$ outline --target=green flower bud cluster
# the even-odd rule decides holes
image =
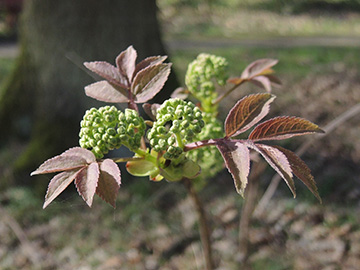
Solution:
[[[183,152],[184,143],[185,144],[193,141],[197,134],[199,134],[204,126],[204,122],[202,118],[202,111],[192,103],[175,98],[177,99],[170,99],[164,102],[157,111],[156,120],[153,125],[148,134],[148,138],[151,146],[156,152],[165,151],[164,158],[167,159],[177,159]]]
[[[194,61],[189,64],[186,74],[185,78],[185,82],[190,92],[197,98],[201,101],[206,100],[213,100],[217,97],[217,93],[215,91],[215,85],[213,79],[220,85],[225,85],[228,78],[227,72],[227,68],[228,64],[225,58],[209,54],[202,53],[198,55],[198,56]]]
[[[128,108],[123,112],[119,111],[115,106],[106,106],[98,109],[94,108],[87,110],[80,124],[81,128],[79,134],[80,138],[79,142],[81,147],[91,149],[97,158],[101,158],[110,150],[118,148],[122,145],[127,146],[130,150],[134,150],[140,147],[141,138],[145,133],[146,126],[143,119],[139,116],[137,112]]]

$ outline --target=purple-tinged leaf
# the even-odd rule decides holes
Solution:
[[[161,105],[156,103],[153,104],[145,103],[144,102],[143,106],[142,106],[146,114],[154,121],[156,121],[157,110],[158,110]]]
[[[270,80],[271,83],[278,85],[282,85],[282,83],[279,78],[272,74],[263,75],[266,77]]]
[[[149,66],[160,64],[164,62],[167,58],[167,56],[151,56],[153,57],[148,57],[138,63],[135,68],[134,75],[135,75],[141,70]]]
[[[84,66],[93,72],[99,75],[110,83],[114,85],[116,85],[122,88],[126,89],[130,86],[126,79],[120,72],[116,67],[107,62],[103,61],[96,61],[94,62],[86,62],[85,61]]]
[[[48,186],[47,192],[45,197],[45,201],[43,205],[43,209],[47,207],[61,192],[65,190],[68,186],[75,178],[81,169],[79,170],[75,170],[63,172],[58,174],[52,178]]]
[[[270,74],[272,73],[271,67],[277,64],[278,60],[272,59],[260,59],[253,62],[247,66],[241,75],[241,78],[246,79],[250,79],[256,76]]]
[[[299,158],[296,154],[291,151],[286,149],[279,146],[272,146],[279,150],[286,156],[291,168],[293,172],[297,177],[297,178],[301,180],[313,194],[319,201],[321,204],[321,198],[318,192],[317,186],[313,176],[311,175],[311,171],[308,166],[304,163],[304,161]]]
[[[265,76],[257,76],[253,78],[249,81],[251,82],[257,86],[258,86],[264,89],[268,92],[271,92],[271,83],[269,79]]]
[[[116,89],[110,84],[106,81],[100,81],[89,85],[85,87],[85,91],[86,95],[97,100],[105,102],[114,103],[121,103],[128,102],[129,100],[127,96],[120,92]]]
[[[267,162],[284,180],[290,189],[293,194],[294,198],[296,197],[296,193],[295,186],[294,182],[292,178],[292,170],[288,160],[285,154],[276,148],[269,146],[261,144],[254,144],[248,140],[247,144],[248,146],[261,154]]]
[[[257,94],[247,96],[238,101],[235,105],[230,111],[225,121],[225,132],[227,137],[236,136],[239,134],[244,132],[257,123],[264,117],[266,116],[269,111],[270,104],[276,97],[267,93]]]
[[[100,165],[100,175],[97,188],[96,189],[96,194],[104,200],[115,208],[116,199],[121,182],[121,174],[118,166],[113,160],[109,159],[105,159]]]
[[[248,178],[250,167],[250,156],[248,148],[243,144],[239,142],[225,141],[218,141],[217,147],[222,155],[225,162],[226,167],[233,177],[235,186],[238,193],[242,196],[244,196],[244,192],[248,182]]]
[[[82,197],[89,207],[91,207],[98,183],[99,175],[100,174],[99,170],[99,166],[97,162],[94,162],[89,165],[81,170],[79,172],[76,176],[75,180],[75,184],[79,194]]]
[[[179,88],[175,89],[171,95],[171,98],[178,98],[183,100],[187,99],[188,95],[189,95],[189,91],[186,89],[182,87],[177,87]]]
[[[131,83],[135,69],[136,63],[137,53],[133,46],[129,46],[125,51],[121,52],[117,58],[116,59],[116,64],[121,74],[127,78],[129,83],[130,81]]]
[[[67,150],[63,153],[60,155],[69,156],[76,156],[84,158],[88,164],[89,164],[96,161],[96,158],[94,154],[90,150],[80,147],[74,147]]]
[[[161,90],[165,83],[170,73],[171,64],[159,64],[157,65],[153,65],[143,69],[138,72],[135,77],[131,86],[131,90],[135,97],[135,103],[142,103],[146,102],[152,98]]]
[[[76,147],[66,151],[60,155],[54,157],[49,159],[39,166],[40,167],[30,174],[32,175],[43,174],[58,172],[63,171],[67,171],[75,169],[80,168],[88,164],[88,161],[92,162],[95,157],[91,157],[87,151],[91,152],[88,150],[82,151],[80,147]]]
[[[248,138],[253,141],[270,140],[277,140],[286,139],[294,136],[298,136],[313,133],[323,133],[324,131],[320,129],[317,125],[307,120],[302,118],[285,116],[281,116],[270,119],[258,125],[254,129],[250,134]]]

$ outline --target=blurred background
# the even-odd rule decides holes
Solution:
[[[217,269],[358,269],[360,262],[360,60],[360,0],[136,0],[132,1],[58,0],[0,0],[0,269],[204,269],[196,215],[193,205],[181,183],[150,183],[147,178],[132,178],[122,168],[122,183],[115,210],[96,197],[91,210],[79,197],[73,185],[47,208],[42,210],[43,200],[51,175],[30,178],[29,174],[45,160],[78,144],[79,123],[86,109],[104,104],[90,100],[84,94],[83,87],[95,80],[81,67],[84,61],[104,60],[113,63],[118,53],[132,44],[137,49],[140,59],[153,55],[166,54],[173,63],[172,75],[164,90],[154,100],[161,103],[178,86],[184,86],[184,77],[188,64],[201,52],[212,53],[227,58],[231,76],[238,76],[249,63],[260,58],[272,58],[280,60],[274,68],[283,85],[272,89],[277,99],[273,102],[269,117],[279,115],[294,115],[308,119],[326,130],[326,135],[311,135],[284,141],[281,145],[293,151],[305,151],[301,156],[311,169],[323,201],[320,205],[303,184],[295,179],[298,196],[294,199],[284,183],[273,180],[274,172],[269,166],[258,174],[259,185],[248,204],[236,192],[231,178],[226,169],[210,181],[200,193],[209,215]],[[253,85],[247,85],[232,94],[222,104],[220,118],[224,119],[228,110],[244,95],[264,91]],[[251,209],[252,214],[245,214],[244,209]]]

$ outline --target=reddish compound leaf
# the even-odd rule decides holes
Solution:
[[[121,103],[128,102],[129,100],[126,94],[127,93],[125,89],[121,92],[114,88],[111,84],[106,81],[101,81],[89,85],[85,87],[85,91],[86,95],[97,100],[105,102],[114,103]]]
[[[60,173],[53,177],[50,182],[48,186],[47,192],[45,197],[45,201],[43,207],[43,209],[47,207],[61,192],[65,190],[68,186],[75,178],[81,169],[76,169],[78,170],[73,170]]]
[[[110,83],[114,85],[116,85],[122,88],[126,89],[129,87],[129,83],[127,82],[126,77],[124,77],[116,67],[107,62],[103,61],[95,61],[93,62],[86,62],[85,61],[84,66],[95,73],[99,75]]]
[[[239,134],[244,132],[257,123],[264,117],[266,116],[269,111],[270,104],[276,97],[267,93],[257,94],[247,96],[238,101],[235,105],[230,111],[225,121],[225,132],[227,137],[235,136]]]
[[[91,162],[96,160],[94,156],[91,151],[84,149],[80,147],[76,147],[70,149],[59,155],[49,159],[39,166],[40,167],[33,172],[32,171],[31,175],[51,173],[55,172],[71,170],[82,167]]]
[[[136,50],[132,47],[134,46],[129,46],[126,50],[120,53],[119,55],[116,59],[116,64],[118,68],[122,75],[126,77],[128,80],[128,82],[131,82],[132,80],[135,69],[137,54]]]
[[[282,116],[280,117],[276,117],[266,121],[258,125],[254,129],[250,134],[248,138],[253,141],[270,140],[277,140],[286,139],[294,136],[298,136],[313,133],[323,133],[324,131],[320,129],[317,125],[305,119],[297,117]]]
[[[250,79],[256,76],[270,74],[273,72],[271,68],[273,66],[277,64],[278,60],[274,59],[260,59],[253,62],[246,67],[241,76],[242,79]]]
[[[104,200],[115,208],[116,199],[121,182],[121,174],[118,166],[113,160],[109,159],[105,159],[100,165],[100,175],[97,188],[96,189],[96,194]]]
[[[135,101],[138,103],[142,103],[146,102],[152,98],[161,90],[167,79],[170,73],[171,64],[159,64],[157,65],[152,65],[145,68],[138,72],[135,77],[131,86],[131,90],[135,97]]]
[[[304,163],[304,161],[299,158],[296,154],[289,150],[283,148],[279,146],[273,146],[282,152],[287,158],[290,164],[291,168],[293,172],[307,187],[319,201],[321,204],[321,198],[318,192],[317,186],[313,176],[311,175],[311,171],[308,166]]]
[[[267,77],[270,81],[272,83],[278,85],[282,85],[282,83],[279,78],[272,74],[268,74],[264,76]]]
[[[143,60],[137,64],[135,68],[134,75],[138,73],[141,70],[149,66],[154,65],[160,64],[164,62],[166,60],[167,56],[151,56],[153,57],[148,57]]]
[[[100,174],[99,170],[99,166],[97,162],[94,162],[89,165],[81,170],[79,172],[76,176],[75,180],[75,184],[79,194],[82,197],[89,207],[91,207],[93,200],[94,195],[98,184],[99,174]]]
[[[254,144],[250,142],[248,142],[248,146],[252,148],[261,154],[267,162],[284,180],[290,189],[293,194],[294,198],[296,197],[296,193],[295,186],[294,182],[292,178],[292,170],[288,160],[285,154],[276,148],[269,146],[261,144]]]
[[[265,89],[267,92],[271,92],[271,82],[268,77],[264,76],[257,76],[252,79],[249,81],[256,85],[260,87]]]
[[[247,146],[239,142],[226,141],[222,140],[217,142],[217,147],[221,153],[225,162],[226,167],[233,177],[235,186],[238,193],[242,196],[244,196],[244,192],[248,182],[248,178],[250,167],[250,155]]]
[[[91,151],[81,147],[73,147],[61,154],[61,155],[68,156],[78,156],[84,158],[88,164],[89,164],[96,161],[96,157],[95,156]]]

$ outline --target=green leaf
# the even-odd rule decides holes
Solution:
[[[217,147],[222,155],[226,166],[228,170],[232,175],[237,192],[242,196],[244,196],[244,192],[248,182],[248,177],[250,169],[250,155],[247,146],[239,142],[225,141],[217,141]]]
[[[225,121],[225,132],[227,137],[236,136],[239,134],[244,132],[257,123],[264,117],[268,114],[269,110],[270,104],[276,97],[267,93],[257,94],[246,96],[237,102],[234,106],[229,112]]]
[[[92,206],[93,198],[98,184],[99,174],[99,167],[98,163],[94,162],[80,170],[75,179],[75,184],[79,194],[84,200],[90,208]]]
[[[157,169],[157,168],[155,164],[149,161],[145,160],[139,160],[135,161],[128,161],[126,165],[126,168],[129,173],[135,176],[146,176],[150,175],[153,170]]]
[[[255,141],[268,140],[277,140],[286,139],[291,137],[314,133],[323,133],[324,131],[320,129],[317,125],[307,120],[302,118],[285,116],[276,117],[266,121],[256,126],[249,136],[248,139]]]
[[[118,166],[112,159],[106,159],[100,163],[100,174],[97,188],[96,189],[96,194],[104,200],[115,208],[115,204],[117,195],[121,184],[121,174]]]
[[[74,180],[77,175],[81,170],[82,169],[78,170],[73,170],[60,173],[53,177],[50,182],[48,186],[47,192],[45,197],[45,201],[43,205],[43,209],[44,209],[62,192],[67,188],[70,183]]]
[[[187,178],[192,179],[198,176],[201,172],[201,168],[198,164],[191,160],[187,160],[182,166],[183,174],[183,176]]]
[[[301,180],[313,194],[319,201],[321,203],[322,201],[317,188],[316,183],[313,176],[311,175],[311,171],[308,166],[304,163],[304,161],[299,158],[296,154],[291,151],[286,149],[279,146],[272,146],[274,147],[281,151],[287,158],[290,164],[291,168],[293,172],[297,177],[297,178]]]

